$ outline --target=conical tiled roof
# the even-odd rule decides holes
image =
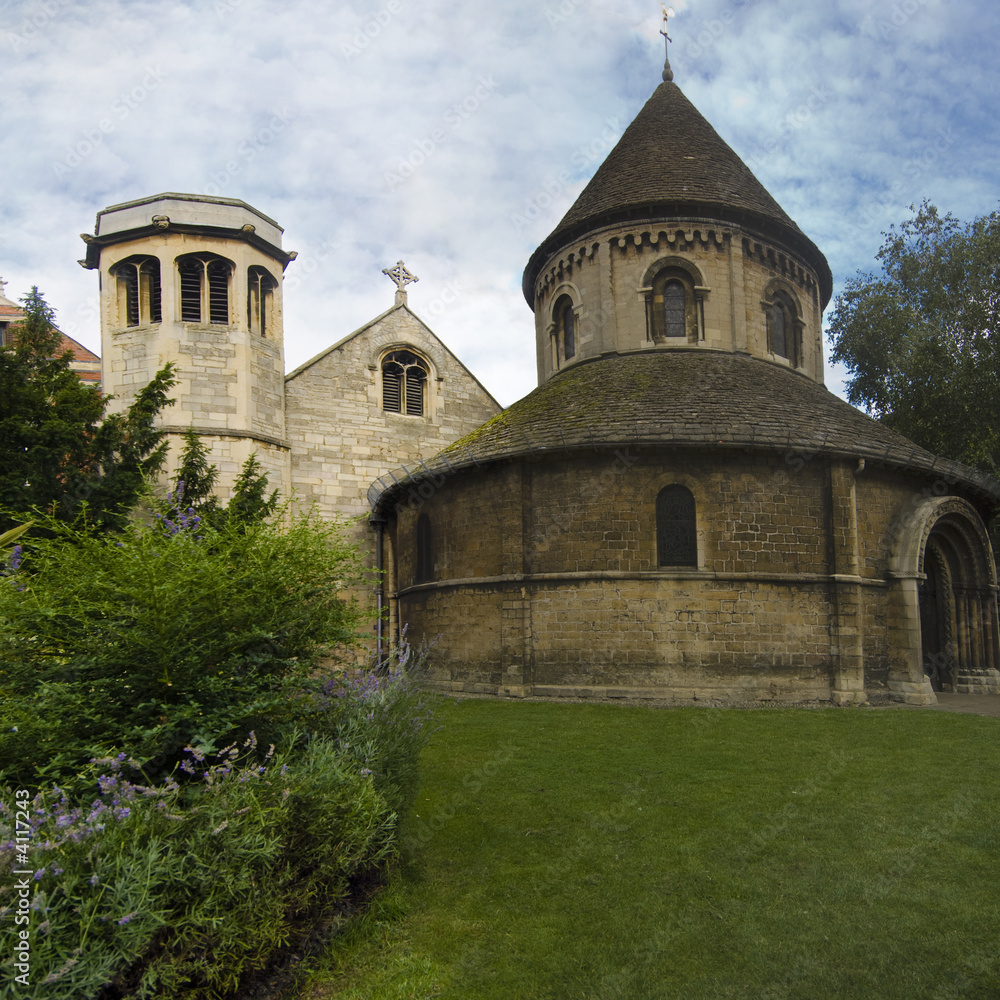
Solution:
[[[706,451],[722,448],[776,453],[805,462],[817,455],[866,460],[895,469],[947,479],[995,503],[1000,497],[1000,482],[963,465],[935,456],[844,402],[822,386],[784,366],[748,356],[701,349],[639,352],[601,357],[570,366],[475,431],[427,461],[385,475],[368,490],[372,508],[430,476],[450,475],[458,470],[523,457],[539,457],[615,447],[683,447]]]
[[[621,222],[691,216],[742,225],[772,238],[799,254],[816,271],[826,305],[832,290],[832,275],[823,255],[778,204],[748,168],[674,83],[667,81],[658,87],[557,227],[532,256],[525,272],[523,286],[529,305],[533,304],[534,281],[549,256],[561,247],[605,225]]]

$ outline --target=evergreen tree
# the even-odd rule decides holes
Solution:
[[[244,464],[234,487],[234,494],[227,507],[228,518],[233,522],[244,527],[262,521],[273,514],[278,506],[279,494],[276,489],[265,499],[268,483],[267,473],[263,472],[254,452]]]
[[[96,388],[83,384],[71,367],[71,352],[58,353],[61,335],[54,325],[54,313],[35,286],[22,300],[25,318],[11,330],[13,342],[0,348],[0,511],[0,532],[30,518],[32,510],[46,510],[62,520],[74,520],[86,506],[91,520],[102,529],[120,528],[143,488],[144,477],[160,469],[165,456],[164,435],[153,426],[156,415],[171,402],[166,395],[175,383],[172,366],[167,364],[139,394],[125,413],[105,415],[110,397],[103,397]]]

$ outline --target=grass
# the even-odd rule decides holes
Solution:
[[[430,997],[454,1000],[603,1000],[765,998],[898,1000],[1000,997],[1000,845],[996,834],[1000,802],[1000,719],[902,710],[738,710],[474,701],[441,703],[435,733],[423,757],[423,779],[417,807],[404,823],[404,865],[367,916],[334,946],[298,996],[312,1000],[397,1000]]]

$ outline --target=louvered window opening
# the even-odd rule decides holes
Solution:
[[[126,327],[135,327],[146,324],[161,322],[160,264],[158,259],[147,257],[135,257],[119,263],[114,270],[118,285],[120,307],[124,313]]]
[[[382,391],[384,411],[402,413],[413,416],[423,416],[425,387],[427,372],[423,362],[416,355],[406,351],[397,351],[387,357],[382,365]]]
[[[658,565],[662,567],[697,567],[697,541],[695,507],[694,497],[687,488],[679,485],[664,487],[657,497],[656,510]]]
[[[685,292],[682,283],[676,280],[671,280],[665,284],[663,295],[664,331],[666,337],[686,337],[685,304]]]
[[[269,332],[270,324],[269,314],[273,306],[273,293],[277,284],[274,278],[263,268],[255,266],[249,269],[248,276],[248,325],[251,332],[266,338]]]
[[[178,263],[181,291],[181,318],[183,322],[228,325],[230,321],[229,306],[229,284],[232,268],[228,261],[211,257],[194,256],[180,259]]]

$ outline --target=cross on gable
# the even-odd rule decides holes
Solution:
[[[406,285],[420,279],[407,270],[401,259],[394,267],[383,269],[382,273],[388,276],[396,283],[398,290],[403,291]]]

